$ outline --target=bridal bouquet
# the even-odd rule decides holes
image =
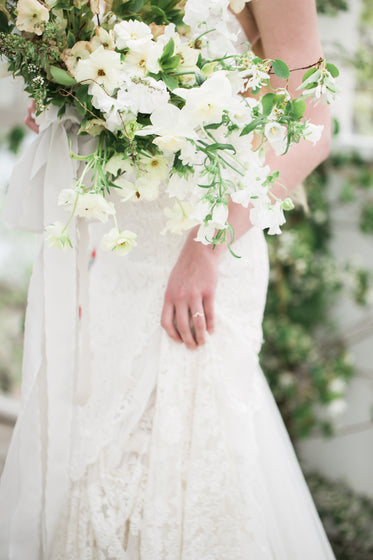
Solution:
[[[165,225],[163,232],[177,233],[199,225],[196,239],[205,244],[232,243],[235,233],[228,221],[228,199],[251,209],[250,218],[254,225],[269,229],[269,234],[280,233],[279,226],[285,221],[283,211],[293,207],[290,199],[278,200],[270,190],[279,175],[265,164],[263,147],[267,141],[277,154],[286,153],[291,145],[304,138],[314,143],[320,139],[322,128],[303,119],[308,95],[331,103],[336,91],[334,78],[339,74],[337,68],[321,59],[308,68],[299,87],[304,93],[293,99],[286,85],[291,71],[282,60],[263,60],[252,52],[248,43],[238,52],[231,23],[234,17],[229,10],[238,11],[244,7],[244,0],[105,0],[17,0],[0,0],[0,55],[5,58],[9,71],[24,78],[25,89],[35,101],[38,115],[50,104],[59,107],[60,117],[69,105],[74,106],[81,116],[79,133],[96,137],[96,149],[88,156],[71,153],[71,157],[81,161],[83,170],[74,183],[60,193],[58,201],[71,214],[66,224],[56,223],[47,226],[49,244],[57,248],[70,247],[69,226],[74,216],[106,222],[113,219],[113,227],[101,239],[104,248],[125,254],[136,244],[136,233],[122,228],[116,217],[118,205],[130,201],[155,200],[162,191],[170,203],[165,209]],[[284,81],[283,87],[273,91],[269,82],[272,72]]]

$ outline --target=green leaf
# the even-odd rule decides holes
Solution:
[[[272,68],[276,75],[278,77],[282,79],[288,79],[290,75],[290,71],[288,65],[283,61],[279,59],[275,59],[272,64]]]
[[[228,144],[216,142],[208,146],[207,150],[210,151],[225,150],[229,150],[234,152],[236,151],[232,144]]]
[[[311,69],[305,73],[301,84],[297,89],[305,88],[308,86],[314,84],[312,83],[317,83],[318,80],[321,76],[321,70],[319,69]],[[314,70],[311,73],[310,70]]]
[[[241,132],[240,135],[241,136],[248,134],[254,130],[262,123],[262,119],[256,119],[244,127]]]
[[[293,115],[296,120],[300,120],[303,116],[305,112],[306,108],[306,102],[302,99],[299,98],[295,99],[291,102],[292,112]]]
[[[166,85],[169,90],[172,91],[177,87],[178,87],[178,80],[172,76],[168,74],[162,73],[161,76],[161,78]]]
[[[166,61],[166,59],[172,56],[174,52],[174,49],[175,47],[173,38],[170,38],[166,45],[162,54],[159,60],[160,63],[164,61]]]
[[[76,84],[76,83],[75,79],[70,76],[67,71],[64,70],[56,66],[51,66],[50,68],[50,72],[55,82],[57,82],[57,83],[65,86],[70,87]]]
[[[268,116],[271,112],[274,104],[275,98],[275,94],[273,93],[268,93],[263,96],[261,103],[262,101],[263,111],[263,115]]]
[[[333,78],[335,78],[339,76],[339,71],[337,67],[333,64],[331,63],[327,63],[326,66],[327,70],[329,71]]]
[[[74,35],[70,29],[67,35],[67,42],[68,48],[72,48],[76,42]]]

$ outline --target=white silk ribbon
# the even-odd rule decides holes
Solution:
[[[72,425],[75,405],[84,406],[90,395],[90,355],[88,313],[88,292],[89,231],[87,222],[81,218],[74,218],[70,227],[70,235],[74,248],[61,251],[48,247],[44,240],[39,257],[35,262],[32,282],[37,283],[29,292],[27,315],[28,328],[35,328],[41,340],[33,341],[33,349],[25,349],[22,389],[22,406],[24,411],[28,410],[35,390],[44,392],[41,410],[45,407],[45,420],[46,448],[40,452],[45,454],[45,488],[44,497],[40,496],[40,509],[44,518],[43,550],[48,554],[56,527],[59,511],[67,494]],[[57,221],[67,222],[68,214],[57,203],[59,192],[64,188],[70,188],[77,175],[80,163],[70,157],[70,141],[72,151],[81,154],[92,152],[95,140],[89,137],[78,137],[79,115],[72,109],[68,109],[61,119],[57,118],[57,111],[52,107],[41,126],[39,135],[26,151],[16,166],[12,175],[3,216],[5,223],[15,228],[44,234],[44,227]],[[35,537],[33,524],[28,525],[23,515],[16,515],[24,509],[15,504],[27,503],[27,494],[33,483],[24,478],[16,499],[14,496],[14,508],[9,535],[18,535],[12,542],[10,554],[12,558],[28,558],[29,545]],[[19,426],[18,459],[20,473],[24,471],[23,462],[28,460],[21,451],[27,447],[22,440],[22,426]],[[31,342],[33,333],[25,333]],[[34,354],[32,361],[28,362],[29,353]],[[35,357],[36,347],[41,356]],[[41,389],[41,378],[44,384]]]

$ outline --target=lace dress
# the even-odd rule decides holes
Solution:
[[[184,241],[183,236],[159,236],[163,223],[163,197],[153,202],[134,202],[123,205],[118,224],[139,233],[138,246],[125,258],[101,251],[97,244],[103,225],[77,222],[76,251],[59,252],[46,247],[43,240],[30,285],[26,325],[21,412],[14,431],[0,487],[0,559],[5,560],[281,560],[330,560],[333,556],[282,421],[257,360],[262,340],[261,325],[268,279],[267,249],[262,231],[254,228],[234,244],[240,260],[226,254],[221,258],[216,299],[216,332],[195,352],[170,340],[159,324],[167,278]],[[37,231],[54,216],[57,193],[77,171],[68,156],[67,131],[76,145],[74,116],[68,115],[60,123],[52,115],[14,172],[5,217],[20,227]],[[81,138],[79,150],[89,149]]]

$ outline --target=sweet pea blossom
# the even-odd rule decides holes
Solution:
[[[263,229],[269,228],[268,230],[268,234],[272,235],[281,233],[280,226],[286,222],[281,202],[277,201],[273,204],[263,201],[256,204],[250,211],[250,220],[253,225]]]
[[[113,215],[116,213],[114,203],[106,201],[102,194],[93,192],[79,193],[73,189],[63,189],[60,193],[58,201],[58,204],[64,206],[67,210],[71,211],[76,204],[75,215],[91,220],[98,220],[102,222],[107,222],[109,215]]]
[[[137,244],[137,234],[128,230],[121,230],[117,228],[112,228],[108,233],[104,235],[101,241],[101,248],[108,251],[113,251],[120,255],[125,255],[129,253]]]
[[[37,34],[35,35],[42,35],[45,23],[49,22],[49,9],[46,7],[37,0],[18,0],[17,5],[17,13],[16,26],[19,31],[24,31]]]
[[[45,231],[49,234],[47,238],[47,245],[52,248],[64,250],[68,247],[72,247],[71,241],[65,229],[65,225],[60,222],[56,222],[45,227]]]
[[[196,225],[196,221],[191,217],[192,206],[188,203],[184,202],[180,204],[180,201],[175,201],[174,206],[171,208],[166,207],[164,210],[164,213],[167,219],[166,227],[161,231],[162,235],[166,234],[169,231],[173,233],[179,234],[186,230],[187,230]]]
[[[242,109],[241,102],[233,96],[231,83],[226,76],[224,71],[217,71],[199,87],[190,89],[182,88],[176,88],[173,93],[186,100],[184,109],[195,123],[208,124],[221,121],[224,110],[233,112],[237,111],[241,113]]]
[[[183,109],[178,109],[175,105],[167,104],[160,107],[153,112],[151,116],[152,125],[147,126],[136,132],[136,135],[142,135],[142,136],[154,134],[159,136],[152,141],[163,151],[176,152],[187,142],[186,138],[196,138],[197,136],[190,122],[188,113]]]
[[[314,147],[319,140],[320,140],[324,126],[322,125],[316,125],[312,123],[308,122],[305,130],[304,131],[305,139],[313,143]]]

